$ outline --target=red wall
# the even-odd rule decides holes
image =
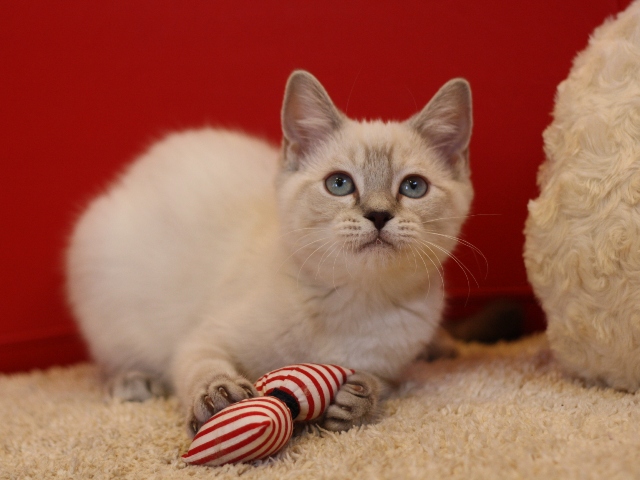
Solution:
[[[165,131],[208,123],[241,128],[277,140],[279,136],[279,110],[285,79],[294,68],[307,68],[324,83],[337,105],[354,117],[406,118],[420,108],[444,81],[456,75],[469,78],[474,92],[475,124],[471,155],[476,193],[474,213],[494,215],[471,218],[464,237],[479,247],[490,261],[487,276],[465,249],[458,250],[481,284],[468,290],[464,277],[453,269],[449,288],[456,306],[469,295],[471,303],[498,295],[513,295],[532,302],[521,257],[527,200],[536,196],[535,172],[543,158],[540,134],[549,121],[555,87],[567,74],[573,54],[584,47],[593,28],[622,7],[623,0],[578,0],[521,2],[454,0],[406,1],[299,2],[175,1],[43,2],[3,2],[0,18],[0,229],[0,372],[67,363],[86,357],[81,342],[63,300],[62,250],[77,211],[129,160]]]

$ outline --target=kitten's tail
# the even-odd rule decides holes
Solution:
[[[494,343],[501,340],[509,341],[517,339],[525,333],[525,312],[523,306],[514,300],[506,299],[499,299],[489,303],[477,313],[462,320],[446,322],[443,326],[455,339],[467,342]]]

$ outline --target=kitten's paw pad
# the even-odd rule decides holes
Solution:
[[[339,390],[332,405],[328,408],[320,425],[324,428],[331,431],[343,431],[355,426],[376,422],[378,411],[378,401],[381,390],[380,382],[374,377],[365,373],[357,372],[348,378],[347,382]]]
[[[149,374],[138,371],[119,372],[109,380],[107,387],[111,396],[123,401],[144,401],[154,397],[161,397],[167,394],[165,385],[158,379]]]
[[[210,382],[197,393],[194,399],[191,414],[188,420],[188,430],[191,435],[195,435],[201,425],[205,422],[212,416],[228,406],[239,401],[257,396],[258,394],[253,384],[244,378],[239,376],[233,378],[225,374],[220,374],[212,378]]]

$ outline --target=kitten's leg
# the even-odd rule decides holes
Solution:
[[[379,402],[383,396],[390,388],[375,376],[362,372],[357,372],[348,378],[346,383],[340,388],[332,404],[327,410],[319,425],[327,430],[336,431],[343,431],[355,426],[373,423],[378,420],[380,407]]]
[[[187,433],[192,437],[209,418],[231,404],[258,395],[252,383],[237,372],[230,359],[222,349],[207,344],[201,340],[197,345],[190,342],[183,342],[179,347],[174,360],[172,375],[176,392],[186,411]]]
[[[150,374],[140,371],[132,371],[120,372],[110,377],[107,382],[107,388],[110,395],[115,398],[125,401],[144,401],[154,397],[160,397],[165,396],[168,392],[167,386],[158,378]]]

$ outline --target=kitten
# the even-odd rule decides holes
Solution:
[[[405,122],[355,122],[336,109],[322,85],[309,72],[295,71],[288,80],[282,111],[283,142],[280,152],[261,140],[230,131],[203,129],[170,135],[134,162],[106,192],[93,201],[76,226],[67,255],[69,300],[93,356],[111,376],[112,394],[126,400],[140,400],[174,390],[186,409],[187,425],[191,434],[213,414],[233,402],[256,395],[252,382],[266,372],[293,363],[307,362],[340,364],[358,371],[341,390],[323,420],[323,427],[338,431],[373,420],[381,393],[429,343],[441,319],[444,302],[441,265],[453,248],[473,196],[467,152],[472,125],[470,85],[463,79],[448,81],[423,110]]]

